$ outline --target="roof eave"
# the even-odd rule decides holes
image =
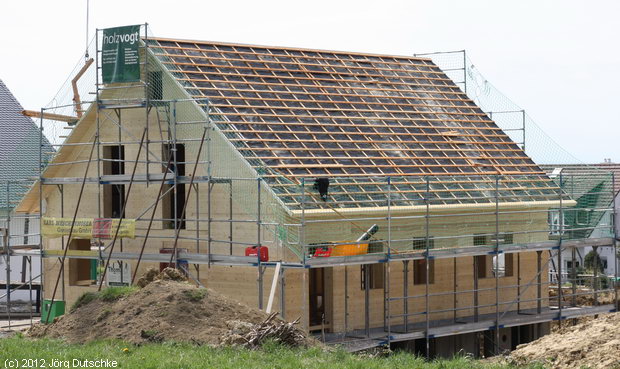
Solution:
[[[412,206],[392,206],[388,208],[387,206],[360,208],[339,208],[335,211],[332,209],[316,209],[292,210],[293,215],[297,217],[303,213],[304,217],[321,217],[345,214],[353,216],[373,214],[379,214],[384,215],[389,212],[391,214],[414,213],[425,213],[427,209],[425,205],[416,205]],[[501,202],[497,204],[500,209],[525,208],[532,208],[541,209],[558,207],[561,205],[564,207],[574,207],[577,203],[573,200],[563,200],[560,205],[560,200],[549,200],[545,201],[531,201],[509,202]],[[478,210],[495,209],[496,204],[492,202],[488,203],[472,204],[438,204],[429,206],[429,211],[436,213],[456,213],[469,210]]]

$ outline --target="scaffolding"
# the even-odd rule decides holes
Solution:
[[[616,277],[602,276],[596,267],[592,276],[578,275],[573,259],[571,272],[562,272],[562,250],[576,250],[586,247],[615,247],[613,173],[498,174],[370,176],[330,176],[330,192],[321,193],[313,176],[293,178],[262,164],[258,158],[249,163],[232,142],[239,142],[228,115],[208,100],[190,96],[163,64],[167,60],[152,53],[147,24],[141,27],[141,81],[122,85],[101,83],[100,29],[95,35],[93,67],[76,68],[81,78],[72,102],[40,110],[41,143],[46,136],[55,150],[40,153],[41,169],[38,181],[22,201],[21,210],[30,216],[40,212],[46,217],[72,218],[69,234],[54,240],[41,238],[37,251],[43,258],[41,275],[51,281],[50,302],[67,299],[73,286],[103,287],[111,260],[135,265],[128,276],[120,275],[120,283],[132,283],[145,265],[166,264],[183,269],[196,284],[209,286],[208,271],[213,267],[254,268],[257,307],[272,306],[276,292],[274,286],[267,295],[263,285],[268,270],[280,291],[279,308],[282,318],[291,318],[284,293],[295,283],[300,283],[302,321],[306,330],[319,332],[326,342],[342,344],[353,350],[420,339],[424,341],[426,356],[431,354],[430,342],[436,338],[466,333],[491,332],[494,352],[499,352],[501,328],[563,320],[617,310]],[[93,237],[83,249],[75,249],[74,227],[78,218],[117,219],[118,223],[135,221],[135,240],[119,236],[120,223],[111,235]],[[339,297],[321,295],[337,308],[310,322],[310,271],[331,269],[333,289],[342,292]],[[66,275],[66,265],[86,260],[95,276],[85,280]],[[440,289],[435,269],[451,264],[450,284],[444,277]],[[246,249],[266,247],[271,251],[269,258],[246,255]],[[588,295],[593,298],[593,306],[578,305],[578,298]],[[20,255],[6,242],[5,255]],[[301,280],[287,282],[287,276],[300,272]],[[376,232],[366,239],[356,237],[373,228]],[[95,95],[94,101],[80,101],[78,96]],[[556,263],[554,276],[547,273],[549,263]],[[613,301],[600,302],[603,294],[613,295]],[[557,285],[555,297],[544,292]],[[376,304],[377,289],[381,291],[380,306]],[[76,118],[55,121],[59,115]],[[525,147],[525,124],[521,144]],[[360,280],[362,288],[351,286]],[[57,134],[66,129],[70,135]]]
[[[426,53],[416,53],[415,56],[430,57],[436,65],[462,89],[472,101],[484,111],[516,143],[539,165],[556,164],[571,165],[579,163],[584,164],[578,159],[559,145],[539,126],[534,118],[523,108],[506,96],[478,69],[465,50],[457,50]]]
[[[3,301],[4,309],[0,309],[0,314],[6,321],[6,325],[2,328],[13,329],[33,324],[35,318],[40,314],[41,300],[41,285],[40,281],[41,269],[39,254],[40,237],[39,230],[39,216],[35,215],[13,213],[13,210],[20,198],[32,183],[31,179],[0,182],[0,195],[3,203],[7,205],[0,210],[0,268],[4,270],[0,278],[0,301]]]

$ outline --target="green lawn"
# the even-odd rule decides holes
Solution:
[[[35,340],[19,337],[0,339],[0,368],[10,367],[4,360],[17,360],[23,368],[26,359],[39,359],[38,366],[30,365],[32,367],[42,367],[43,359],[47,368],[54,366],[61,367],[68,361],[72,364],[74,359],[81,360],[116,360],[120,368],[240,368],[244,369],[259,368],[355,368],[363,369],[382,368],[425,368],[429,369],[448,368],[460,369],[465,368],[509,368],[504,366],[486,364],[467,358],[459,358],[428,363],[407,353],[395,353],[386,357],[376,357],[372,358],[351,354],[341,351],[326,352],[319,349],[292,349],[273,344],[266,345],[261,350],[250,350],[234,348],[215,348],[193,346],[189,344],[152,344],[136,346],[117,341],[104,341],[80,345],[71,345],[55,340]]]

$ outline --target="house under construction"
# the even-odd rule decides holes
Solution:
[[[39,117],[42,135],[53,136],[54,156],[16,210],[42,216],[41,250],[14,250],[18,253],[42,253],[44,299],[69,303],[106,283],[128,284],[148,268],[172,265],[183,269],[194,283],[212,288],[258,308],[279,312],[284,319],[301,318],[302,328],[328,342],[342,344],[352,351],[382,345],[412,349],[428,356],[447,355],[460,351],[495,353],[546,334],[551,321],[615,311],[617,298],[613,284],[603,288],[594,275],[591,291],[576,292],[576,275],[562,269],[562,249],[615,245],[613,218],[613,174],[602,171],[577,180],[578,174],[546,173],[429,58],[154,38],[141,26],[137,49],[138,79],[106,78],[109,36],[99,30],[93,59],[74,75],[72,104],[28,113]],[[597,207],[600,202],[574,200],[575,186],[594,182],[598,197],[609,197],[605,207]],[[589,293],[595,300],[594,306],[580,306],[572,296]],[[600,238],[587,238],[582,230],[595,228]],[[614,303],[597,303],[602,294],[612,294]],[[561,269],[550,279],[549,264],[553,262]],[[587,214],[598,222],[572,222]],[[96,99],[86,103],[87,92],[94,92]],[[54,133],[66,128],[67,138]]]

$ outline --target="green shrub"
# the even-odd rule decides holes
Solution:
[[[603,264],[602,260],[598,254],[598,253],[593,250],[586,254],[586,255],[584,259],[584,265],[586,269],[593,271],[596,266],[598,270],[600,271],[598,272],[602,272],[604,271]]]

